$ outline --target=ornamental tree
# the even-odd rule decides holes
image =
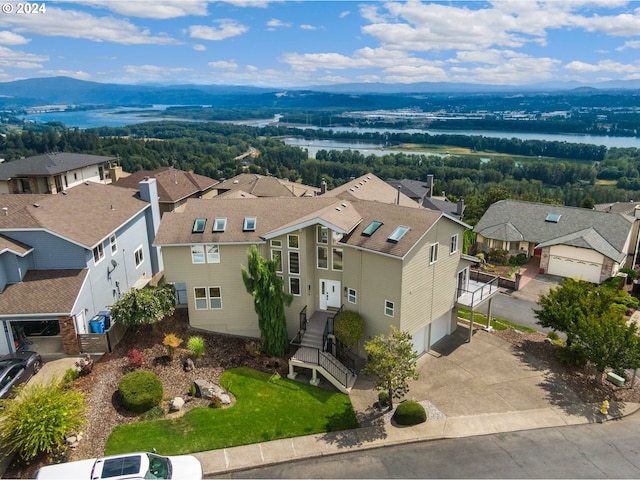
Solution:
[[[408,380],[418,380],[415,362],[418,356],[413,347],[411,335],[398,329],[392,325],[390,335],[378,335],[366,343],[364,347],[367,354],[367,364],[363,372],[375,376],[374,389],[388,392],[388,400],[389,410],[393,410],[393,398],[401,398],[409,392]]]
[[[258,318],[263,352],[270,355],[281,356],[285,354],[288,344],[288,337],[285,312],[285,306],[289,306],[293,300],[293,295],[285,292],[283,288],[284,282],[276,273],[277,261],[267,259],[261,256],[256,246],[252,245],[248,253],[248,267],[241,266],[241,272],[247,292],[254,297],[254,307]]]
[[[128,326],[151,324],[161,321],[165,317],[173,314],[175,310],[176,297],[173,285],[167,284],[156,287],[139,289],[134,289],[127,293],[118,301],[111,306],[111,313],[114,318]]]

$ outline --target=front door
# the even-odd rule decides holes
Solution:
[[[319,308],[322,310],[326,310],[329,308],[340,308],[341,304],[340,289],[340,281],[320,279],[320,289]]]

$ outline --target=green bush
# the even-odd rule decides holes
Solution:
[[[146,421],[159,419],[164,417],[165,415],[164,409],[160,405],[156,405],[147,411],[141,414],[139,418],[142,421]]]
[[[620,268],[619,272],[628,274],[627,275],[627,284],[631,284],[638,276],[638,271],[637,273],[634,269],[628,268]]]
[[[157,375],[152,372],[145,370],[137,370],[126,375],[121,379],[118,388],[119,394],[124,407],[129,410],[136,413],[142,413],[156,406],[161,402],[164,393],[162,384]]]
[[[516,255],[514,255],[509,258],[509,262],[507,262],[511,265],[517,266],[521,266],[527,263],[528,261],[528,256],[524,253],[519,253]]]
[[[27,384],[18,388],[19,395],[17,398],[0,400],[0,424],[2,424],[2,436],[0,436],[0,447],[4,454],[16,454],[24,460],[29,460],[42,452],[51,454],[65,444],[67,433],[79,430],[84,423],[85,406],[84,397],[79,391],[66,388],[55,379],[45,384]]]
[[[557,350],[556,356],[560,362],[566,365],[580,367],[586,365],[587,361],[587,356],[583,348],[577,345],[573,345],[569,347],[566,346]]]
[[[550,331],[547,336],[550,340],[555,341],[559,340],[559,336],[557,332],[553,331]]]
[[[404,401],[397,406],[392,418],[398,425],[406,425],[408,426],[423,423],[428,419],[424,407],[417,402],[413,401]]]
[[[70,368],[66,370],[61,382],[63,387],[70,387],[75,380],[80,376],[80,373],[78,369],[74,368]]]
[[[362,317],[358,312],[347,310],[342,310],[336,317],[334,323],[334,333],[338,341],[342,343],[345,347],[349,348],[357,344],[364,332],[364,322]]]
[[[202,337],[198,336],[194,336],[189,338],[187,344],[187,348],[193,358],[199,358],[203,356],[205,351],[205,341]]]
[[[489,261],[496,264],[503,265],[507,264],[508,255],[508,251],[500,249],[495,249],[490,251],[488,257]]]
[[[388,407],[389,405],[389,397],[388,392],[384,391],[382,391],[378,393],[378,402],[380,407]]]

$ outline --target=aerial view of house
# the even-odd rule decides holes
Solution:
[[[637,256],[639,218],[607,209],[603,211],[513,200],[502,200],[491,205],[473,230],[478,234],[476,250],[502,249],[512,254],[524,253],[528,256],[540,257],[540,272],[570,278],[577,278],[598,284],[618,273],[621,268],[634,266]]]

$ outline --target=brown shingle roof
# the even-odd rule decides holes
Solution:
[[[4,212],[0,210],[0,231],[8,231],[18,229],[44,229],[91,249],[99,242],[140,212],[150,205],[137,198],[135,191],[91,182],[87,182],[57,195],[24,195],[4,194],[0,195],[0,208],[8,208]]]
[[[231,190],[241,190],[258,197],[292,197],[313,196],[320,190],[317,188],[286,180],[257,174],[240,174],[218,184],[216,188],[219,192],[223,192]]]
[[[389,204],[398,204],[399,198],[399,205],[415,208],[421,207],[413,200],[376,176],[372,174],[366,174],[334,189],[326,192],[323,196],[338,196],[342,198],[349,198],[379,202]]]
[[[159,169],[151,171],[138,171],[113,183],[114,186],[135,189],[139,189],[139,183],[146,177],[155,178],[157,181],[158,194],[160,202],[170,203],[174,203],[190,196],[205,192],[209,190],[219,182],[208,177],[176,169],[172,167],[164,167]]]
[[[34,248],[23,243],[13,239],[7,237],[3,235],[0,235],[0,254],[8,250],[20,256],[23,256],[30,251]]]
[[[8,285],[0,295],[0,317],[31,314],[35,315],[44,314],[71,314],[77,298],[88,273],[88,269],[76,269],[72,270],[29,270],[21,283]]]

